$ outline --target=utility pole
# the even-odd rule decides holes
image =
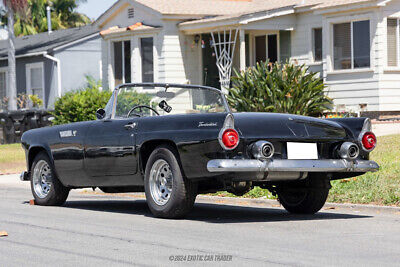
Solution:
[[[15,46],[14,23],[14,13],[12,8],[8,7],[7,13],[8,17],[7,16],[8,22],[8,59],[8,77],[9,75],[8,84],[8,92],[7,96],[9,100],[8,109],[11,110],[17,110],[17,99],[16,76],[16,67]]]

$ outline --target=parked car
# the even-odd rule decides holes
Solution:
[[[106,107],[97,111],[97,120],[31,130],[22,135],[22,145],[26,153],[27,171],[21,174],[21,180],[30,180],[33,195],[38,205],[62,205],[66,200],[71,189],[91,187],[97,187],[108,193],[133,192],[144,192],[151,212],[157,217],[176,218],[185,216],[192,208],[197,194],[227,190],[237,195],[243,195],[255,186],[266,188],[276,195],[285,209],[293,213],[315,213],[323,207],[328,195],[331,180],[355,177],[370,171],[377,171],[379,167],[376,162],[369,160],[369,155],[376,145],[376,137],[371,131],[370,119],[364,118],[321,119],[287,114],[259,113],[232,113],[223,94],[220,90],[206,86],[146,83],[142,84],[122,84],[115,89]]]

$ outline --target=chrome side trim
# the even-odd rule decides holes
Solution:
[[[284,171],[289,172],[363,172],[376,171],[379,169],[379,165],[375,161],[361,160],[356,160],[352,161],[341,159],[315,160],[289,160],[283,159],[279,160],[262,161],[253,159],[249,160],[231,159],[217,159],[215,160],[210,160],[207,165],[207,170],[210,172],[280,172]]]

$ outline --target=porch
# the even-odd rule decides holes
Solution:
[[[259,62],[283,62],[291,59],[291,36],[295,26],[291,21],[290,16],[283,19],[288,21],[285,23],[277,23],[274,19],[266,20],[261,20],[255,19],[248,21],[243,20],[239,23],[217,23],[214,21],[213,25],[209,25],[208,20],[180,23],[179,28],[182,34],[193,40],[192,49],[198,49],[198,54],[200,59],[197,76],[192,80],[200,81],[204,85],[225,89],[229,86],[230,77],[234,74],[234,71],[241,71],[251,66],[255,66]]]

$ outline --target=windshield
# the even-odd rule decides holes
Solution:
[[[191,86],[188,88],[183,85],[180,88],[179,85],[171,86],[167,88],[159,86],[145,87],[125,85],[114,93],[107,105],[106,112],[110,115],[110,108],[114,106],[114,118],[124,118],[163,115],[187,114],[206,113],[212,113],[229,112],[224,98],[219,90],[214,90],[203,87],[199,87]],[[117,96],[116,103],[114,100],[115,94]]]

